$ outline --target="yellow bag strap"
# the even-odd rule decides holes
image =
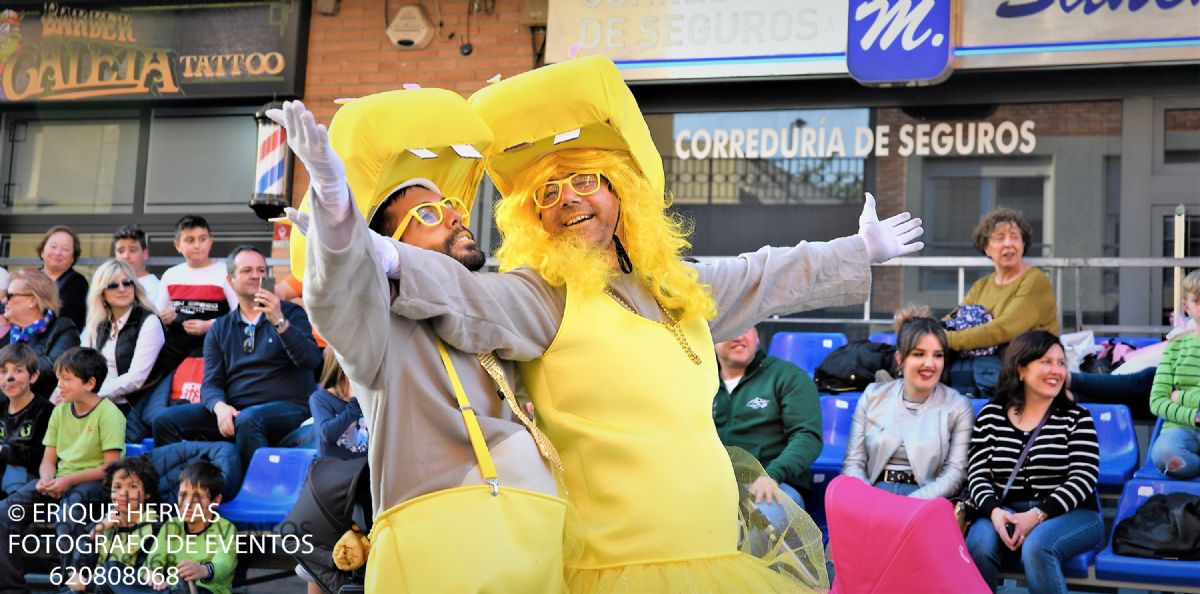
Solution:
[[[450,378],[460,412],[462,413],[469,438],[480,468],[484,481],[490,485],[493,497],[499,494],[499,481],[494,464],[475,413],[467,397],[445,346],[441,340],[435,337],[439,352],[441,358]]]
[[[563,465],[556,449],[546,436],[540,431],[532,421],[520,408],[513,393],[509,387],[504,371],[494,353],[477,354],[477,358],[483,368],[492,379],[516,418],[527,428],[540,452],[545,458],[555,465],[558,470],[563,471]]]

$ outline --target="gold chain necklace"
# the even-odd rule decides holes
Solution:
[[[670,323],[654,321],[667,328],[672,334],[690,360],[696,365],[701,365],[702,361],[698,354],[691,348],[677,320],[675,320],[674,316],[655,299],[656,303],[664,315]],[[626,302],[622,299],[609,287],[605,287],[604,292],[623,308],[635,315],[640,315]]]

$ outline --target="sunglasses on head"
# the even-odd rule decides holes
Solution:
[[[421,203],[411,208],[393,234],[393,238],[399,240],[410,222],[414,220],[425,226],[434,227],[441,224],[444,219],[444,209],[448,208],[454,210],[462,216],[462,223],[464,227],[469,225],[469,214],[466,210],[464,202],[457,198],[445,197],[438,201]]]
[[[128,279],[124,280],[110,283],[104,287],[108,290],[115,290],[120,287],[131,288],[135,285],[136,281]]]

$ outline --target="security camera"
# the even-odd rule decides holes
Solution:
[[[393,46],[400,50],[414,50],[426,48],[435,36],[434,28],[423,6],[418,4],[409,4],[400,7],[398,11],[386,29],[386,34]]]
[[[470,43],[463,43],[460,47],[460,53],[464,56],[470,56],[473,52],[473,45]]]

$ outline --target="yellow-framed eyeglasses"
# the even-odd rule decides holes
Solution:
[[[442,224],[444,217],[444,208],[451,208],[460,214],[462,218],[462,225],[465,227],[469,226],[469,213],[466,209],[465,204],[461,199],[450,197],[445,197],[438,201],[420,203],[409,210],[400,224],[391,236],[399,241],[410,222],[414,220],[426,226],[432,227]]]
[[[569,184],[573,193],[579,196],[587,196],[593,194],[599,190],[602,176],[600,172],[591,171],[589,172],[576,172],[562,179],[548,181],[534,193],[534,203],[540,209],[547,209],[558,203],[561,198],[563,186]]]

